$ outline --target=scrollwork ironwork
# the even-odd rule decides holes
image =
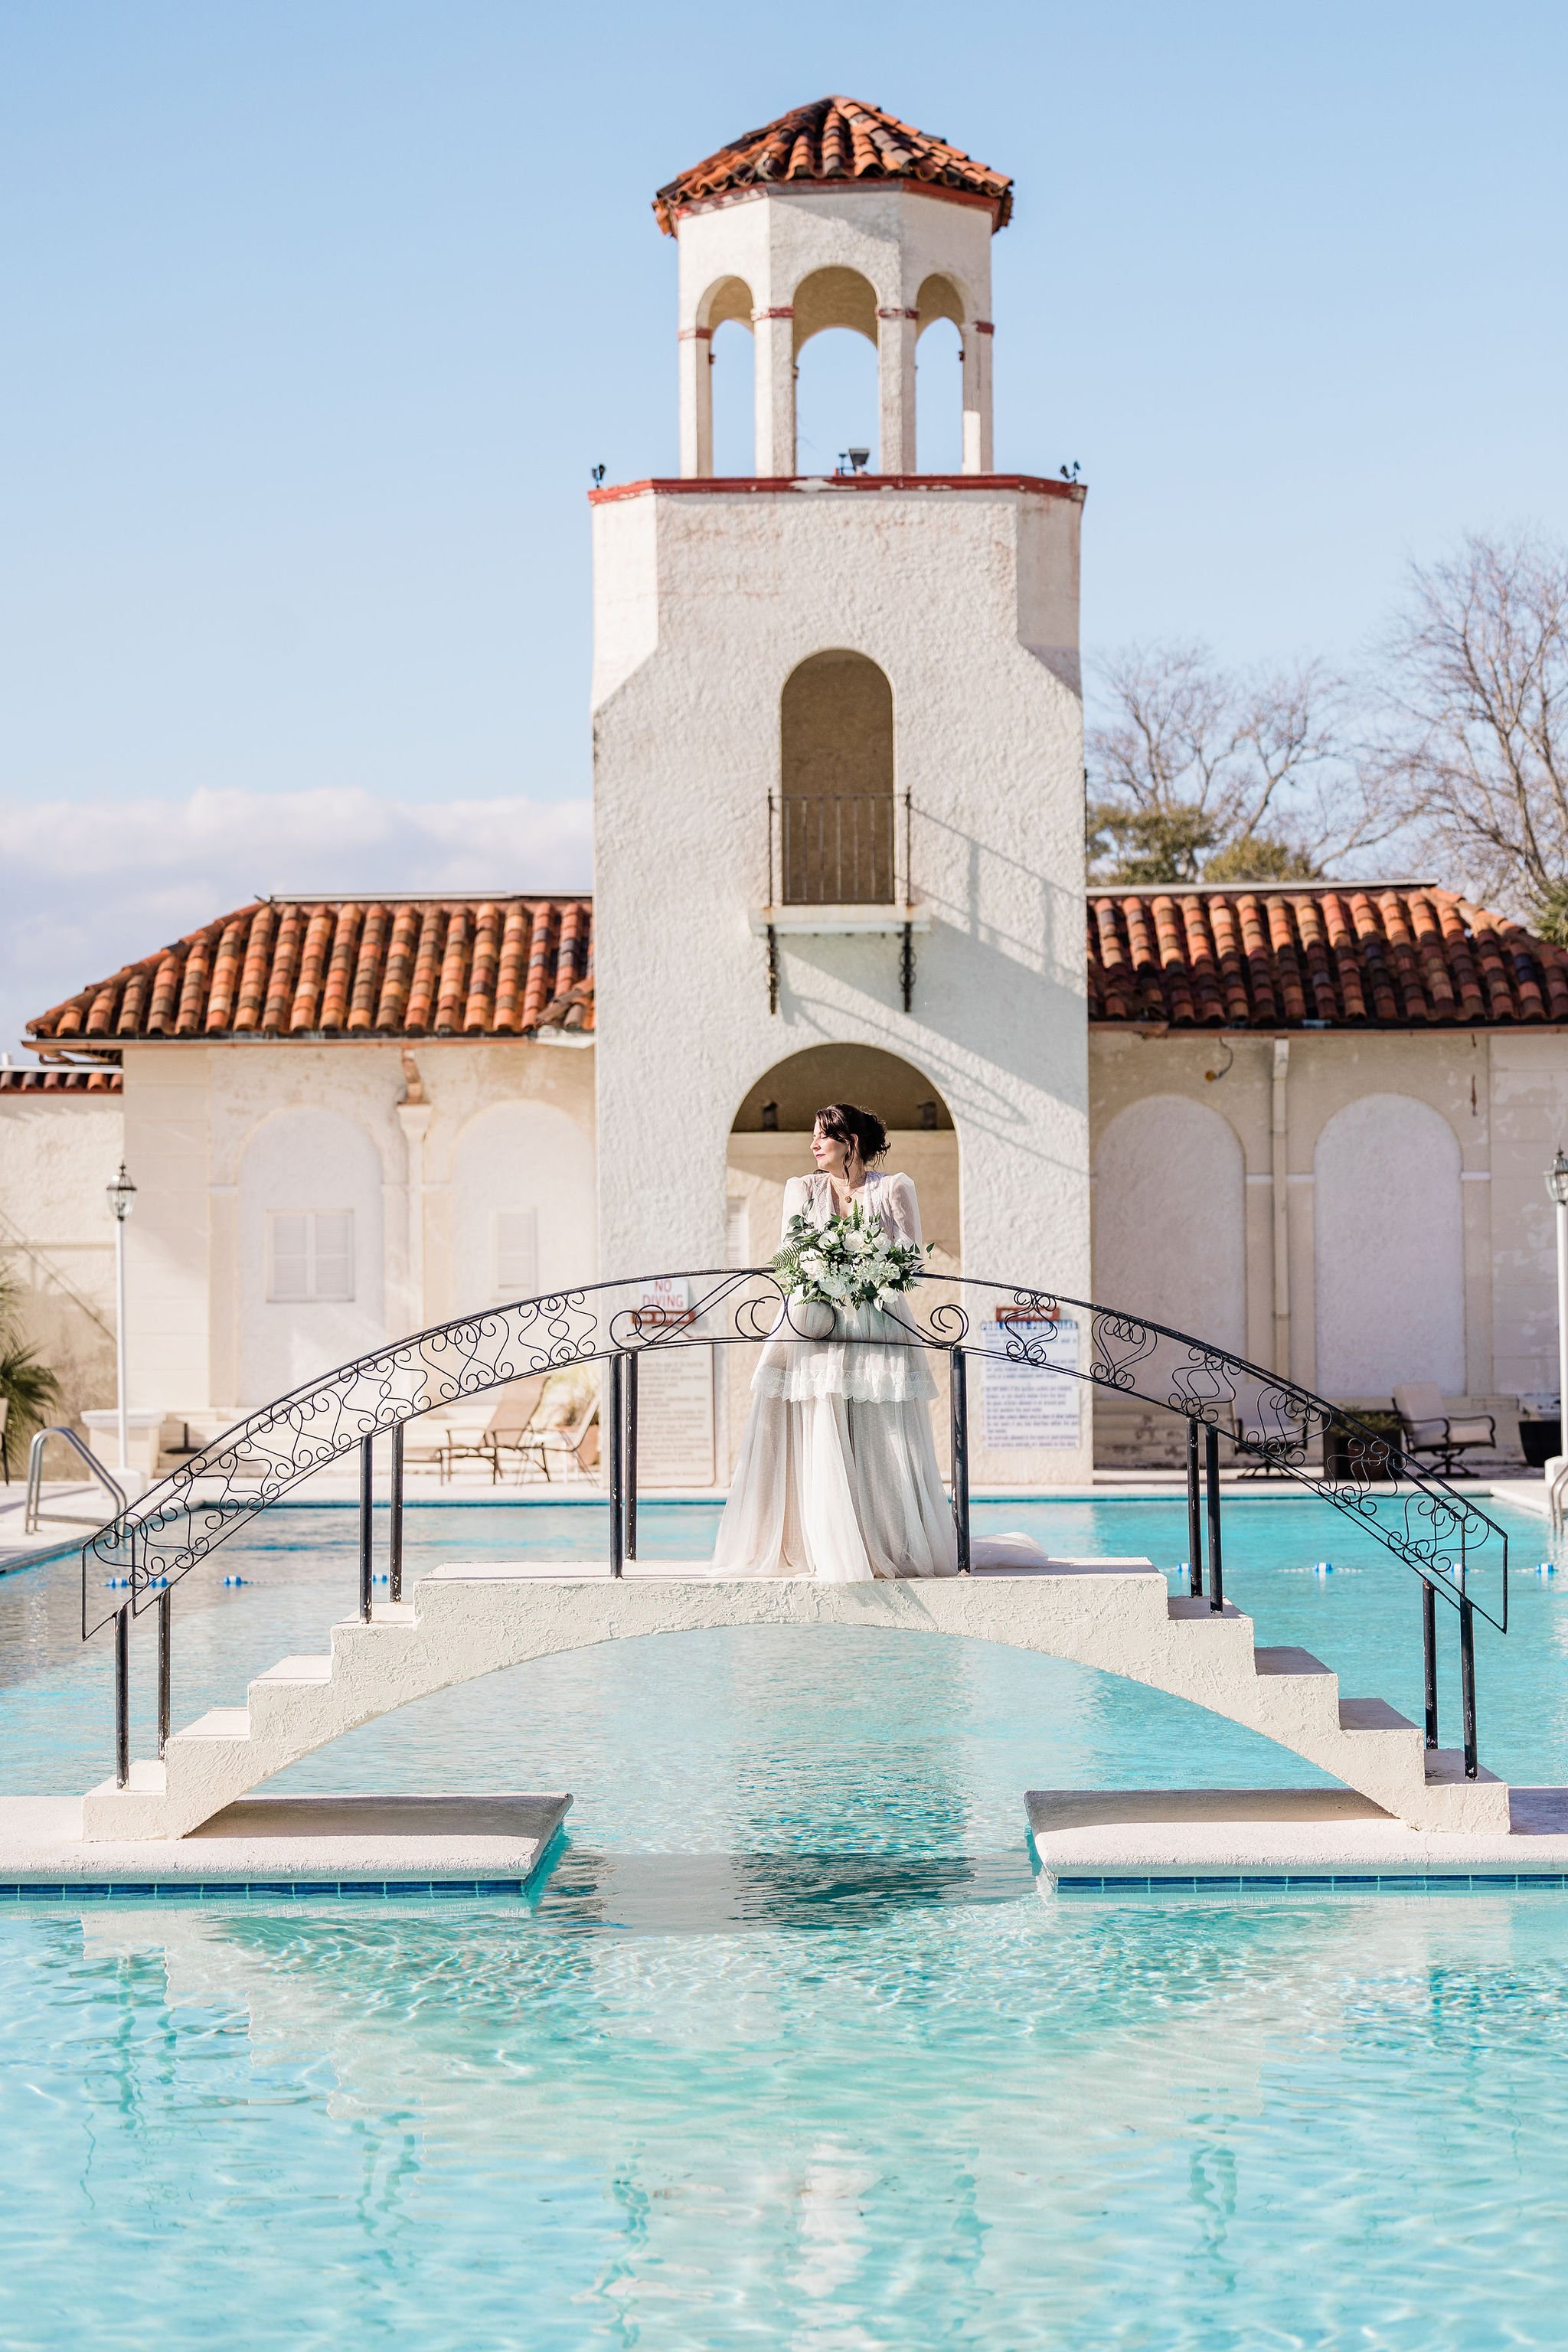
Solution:
[[[130,1607],[139,1612],[164,1579],[174,1582],[241,1527],[320,1469],[344,1457],[365,1438],[529,1377],[668,1348],[759,1344],[791,1338],[785,1292],[772,1268],[711,1269],[569,1288],[456,1318],[359,1358],[247,1414],[89,1540],[82,1553],[84,1637],[119,1612],[89,1608],[89,1577],[130,1576]],[[1466,1600],[1501,1630],[1507,1630],[1507,1535],[1444,1480],[1334,1404],[1227,1351],[1132,1313],[1046,1289],[933,1274],[888,1305],[881,1343],[1038,1366],[1221,1431],[1241,1454],[1300,1481],[1452,1601]],[[1080,1360],[1063,1364],[1058,1334],[1077,1323]],[[1325,1454],[1321,1476],[1308,1467],[1319,1446]]]

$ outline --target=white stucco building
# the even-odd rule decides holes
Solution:
[[[879,1107],[920,1190],[937,1268],[1056,1287],[1192,1328],[1345,1402],[1385,1402],[1395,1380],[1434,1378],[1451,1397],[1538,1399],[1555,1387],[1550,1217],[1540,1173],[1568,1130],[1568,956],[1430,885],[1086,892],[1078,651],[1079,487],[994,468],[990,247],[1012,201],[1005,178],[868,109],[825,100],[721,152],[661,191],[656,211],[679,250],[679,474],[594,492],[595,896],[528,895],[526,842],[489,898],[257,901],[91,987],[30,1024],[42,1070],[0,1074],[0,1235],[79,1407],[108,1402],[106,1179],[123,1154],[140,1188],[129,1239],[132,1401],[198,1434],[377,1340],[502,1298],[606,1276],[760,1262],[775,1246],[779,1198],[820,1102],[847,1097]],[[881,442],[855,472],[796,473],[795,372],[804,345],[833,327],[861,333],[876,350]],[[1077,1444],[976,1455],[983,1481],[1064,1481],[1159,1450],[1148,1416],[1084,1406]],[[917,473],[914,415],[921,338],[937,326],[960,343],[963,470]],[[721,325],[754,341],[755,474],[714,477],[710,352]],[[726,1479],[748,1369],[737,1359],[714,1381],[707,1477]]]

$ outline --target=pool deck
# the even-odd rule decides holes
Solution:
[[[521,1892],[542,1864],[573,1801],[569,1793],[476,1796],[251,1796],[232,1804],[196,1831],[178,1839],[90,1843],[82,1842],[80,1798],[0,1798],[0,1900],[42,1895],[380,1894],[495,1894]]]
[[[1025,1799],[1030,1835],[1045,1885],[1052,1890],[1106,1892],[1279,1885],[1415,1887],[1517,1885],[1568,1887],[1568,1789],[1511,1789],[1509,1835],[1414,1831],[1350,1790],[1332,1787],[1309,1790],[1033,1790]]]

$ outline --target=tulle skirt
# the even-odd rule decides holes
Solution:
[[[811,1340],[773,1339],[765,1344],[752,1383],[752,1404],[715,1549],[714,1573],[722,1578],[805,1575],[833,1583],[957,1573],[955,1526],[939,1473],[928,1407],[938,1390],[921,1347],[892,1344],[902,1328],[873,1307],[835,1316],[833,1336]]]

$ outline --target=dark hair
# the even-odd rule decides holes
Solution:
[[[859,1150],[861,1160],[868,1167],[887,1151],[889,1139],[884,1124],[874,1112],[850,1104],[841,1103],[826,1106],[816,1113],[813,1124],[828,1136]]]

